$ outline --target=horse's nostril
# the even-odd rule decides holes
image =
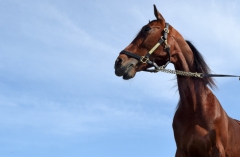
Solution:
[[[121,65],[122,63],[122,59],[121,58],[117,58],[116,62],[114,63],[117,65]]]

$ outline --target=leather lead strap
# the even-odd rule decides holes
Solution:
[[[238,77],[240,81],[240,76],[235,75],[231,75],[219,74],[203,74],[202,78],[203,77]]]

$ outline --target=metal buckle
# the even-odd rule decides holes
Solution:
[[[164,28],[164,32],[167,33],[169,33],[169,30],[166,28]]]
[[[161,39],[164,41],[165,47],[163,48],[167,49],[166,48],[170,47],[167,42],[167,39],[166,41],[162,35]]]
[[[140,61],[143,63],[148,63],[146,62],[150,59],[145,57],[146,56],[141,56]]]

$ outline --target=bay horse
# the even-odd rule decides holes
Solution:
[[[154,4],[154,12],[156,19],[143,26],[141,30],[132,42],[122,51],[120,53],[115,62],[115,74],[122,77],[126,80],[133,78],[138,71],[148,71],[149,68],[155,68],[155,72],[163,70],[170,61],[174,66],[176,74],[181,74],[181,70],[185,72],[181,75],[176,75],[178,88],[180,99],[174,116],[172,125],[177,149],[174,157],[240,157],[240,121],[230,118],[224,110],[216,97],[210,89],[216,87],[216,86],[212,78],[208,77],[203,77],[203,74],[210,74],[210,69],[199,52],[191,42],[185,40],[180,33],[167,23]],[[200,76],[196,74],[200,72]]]

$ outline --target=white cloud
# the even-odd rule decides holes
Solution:
[[[118,104],[124,106],[120,107],[117,107],[118,105],[111,106],[110,104],[100,102],[90,102],[94,104],[85,104],[81,102],[81,101],[75,104],[59,104],[55,102],[43,101],[35,100],[27,98],[20,100],[14,100],[17,101],[15,105],[9,105],[9,102],[1,98],[1,115],[6,118],[0,120],[1,126],[12,127],[16,129],[27,128],[37,130],[44,133],[50,134],[67,135],[74,136],[84,134],[96,134],[110,132],[123,131],[127,131],[130,129],[150,130],[168,126],[171,122],[171,118],[170,120],[169,117],[155,113],[149,113],[141,109],[142,108],[138,105],[132,108],[123,104]],[[12,99],[10,103],[12,103]]]
[[[133,19],[127,18],[122,25],[115,25],[122,15],[116,13],[112,26],[105,21],[104,27],[96,26],[105,30],[98,29],[103,38],[99,38],[93,33],[91,29],[84,27],[60,9],[46,2],[33,5],[26,4],[22,7],[26,9],[25,14],[29,14],[33,9],[37,17],[33,14],[29,15],[30,19],[21,21],[20,28],[22,34],[42,46],[46,46],[47,53],[39,47],[35,48],[35,52],[24,51],[32,45],[24,45],[20,54],[10,50],[13,53],[7,55],[2,60],[4,64],[0,67],[9,73],[8,78],[18,78],[18,81],[24,86],[11,89],[14,85],[6,84],[5,89],[9,89],[9,93],[2,92],[1,101],[2,114],[8,121],[1,120],[0,124],[10,127],[16,126],[31,127],[47,132],[68,135],[90,133],[98,133],[111,131],[133,129],[162,128],[166,126],[170,127],[175,106],[178,100],[177,88],[174,88],[176,81],[171,81],[174,77],[174,75],[160,73],[154,74],[138,73],[134,79],[127,82],[122,80],[114,75],[113,63],[118,52],[127,45],[120,46],[131,41],[135,34],[128,33],[131,32],[137,33],[141,27],[141,23],[145,23],[154,18],[152,4],[147,2],[143,5],[137,4],[132,7],[127,7],[125,17],[130,14]],[[224,71],[228,69],[221,70],[227,66],[233,66],[225,61],[225,57],[226,53],[236,63],[239,58],[238,50],[239,32],[239,21],[237,16],[230,13],[226,15],[219,9],[214,8],[210,11],[202,2],[200,7],[191,3],[184,3],[184,6],[177,2],[170,9],[170,2],[164,2],[166,5],[157,6],[167,20],[184,35],[202,48],[210,40],[215,40],[207,47],[220,46],[228,48],[230,44],[232,48],[227,53],[220,51],[215,60],[215,48],[203,53],[206,58],[210,58],[211,65],[214,65],[214,72]],[[159,103],[159,111],[153,112],[152,103]],[[124,104],[111,99],[117,95],[123,99]],[[83,104],[80,100],[70,100],[66,97],[77,98],[85,100]],[[16,63],[17,60],[17,65],[21,70],[10,67]],[[170,114],[160,112],[171,108]],[[151,111],[145,111],[145,106],[150,106]],[[235,31],[228,32],[226,28],[230,28]],[[109,14],[100,14],[103,18]],[[15,94],[8,94],[15,90]],[[227,23],[223,25],[222,19]],[[105,41],[105,37],[111,38]],[[234,68],[230,71],[235,72]],[[6,58],[11,58],[11,61]],[[207,40],[202,44],[201,42]]]
[[[154,135],[153,142],[157,136],[168,137],[170,138],[162,138],[158,144],[173,143],[168,152],[173,152],[175,148],[171,126],[172,120],[179,96],[175,84],[174,75],[159,73],[155,74],[139,72],[134,79],[127,81],[115,76],[113,65],[118,53],[129,44],[141,27],[154,17],[152,4],[155,3],[167,21],[175,27],[186,39],[190,39],[205,57],[209,64],[216,73],[238,73],[239,47],[239,17],[238,2],[229,2],[225,3],[212,1],[188,1],[182,2],[173,0],[156,2],[152,0],[140,3],[132,1],[104,2],[96,0],[83,2],[79,1],[51,1],[45,0],[40,2],[21,1],[8,1],[10,7],[6,7],[0,16],[4,21],[0,22],[0,34],[3,34],[1,42],[0,69],[0,113],[1,117],[0,124],[2,132],[6,132],[1,145],[4,149],[26,152],[33,151],[44,157],[41,153],[53,148],[63,148],[64,153],[69,154],[66,149],[74,150],[72,139],[80,141],[91,136],[92,140],[87,144],[92,145],[98,137],[111,138],[110,134],[120,134],[127,138],[133,134],[128,132],[135,132],[138,139],[142,140],[141,136],[148,135]],[[230,102],[223,97],[230,98],[227,94],[231,93],[231,102],[237,102],[237,92],[232,93],[232,89],[225,88],[223,94],[217,93],[224,102]],[[125,151],[121,144],[117,141],[116,145]],[[235,113],[229,105],[229,114]],[[221,79],[223,85],[225,80],[229,83],[229,79]],[[80,144],[76,142],[78,151]],[[42,151],[35,151],[40,147]],[[172,65],[167,68],[174,69]],[[96,156],[102,156],[99,152]],[[95,149],[95,145],[90,148]],[[84,146],[84,142],[80,143]]]

